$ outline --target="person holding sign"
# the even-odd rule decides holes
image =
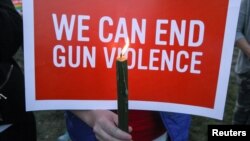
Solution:
[[[237,29],[235,45],[239,48],[238,60],[234,71],[238,74],[237,76],[237,80],[239,87],[237,99],[234,112],[233,119],[233,124],[250,124],[250,1],[248,0],[242,0],[241,5],[240,12]]]
[[[81,111],[67,111],[66,116],[67,129],[72,140],[73,141],[87,140],[90,141],[108,141],[106,140],[115,141],[132,141],[130,140],[139,141],[141,140],[146,141],[153,141],[151,140],[160,141],[164,141],[169,140],[176,141],[188,141],[188,137],[190,124],[190,117],[189,115],[174,113],[149,111],[129,110],[129,133],[124,132],[117,127],[118,123],[118,117],[116,113],[112,111],[106,110],[83,110]],[[168,139],[166,137],[166,131],[167,133]]]
[[[26,112],[25,109],[24,80],[24,77],[22,71],[14,60],[13,57],[22,43],[22,18],[17,12],[11,0],[1,0],[0,3],[0,97],[0,141],[36,141],[36,129],[34,115],[30,112]]]

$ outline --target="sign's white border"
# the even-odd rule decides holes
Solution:
[[[191,114],[219,119],[223,118],[225,104],[230,73],[231,63],[234,45],[236,30],[231,30],[236,28],[238,19],[238,15],[241,1],[237,0],[229,0],[229,5],[227,15],[226,27],[224,35],[223,47],[218,80],[216,95],[215,104],[213,109],[195,106],[179,104],[158,102],[134,101],[129,101],[129,108],[132,109],[150,110],[159,111],[165,111],[183,113]],[[26,104],[26,111],[39,110],[52,110],[75,109],[116,109],[117,105],[115,100],[63,100],[35,100],[35,75],[34,52],[34,21],[33,0],[23,0],[23,10],[24,32],[24,54],[25,66]]]

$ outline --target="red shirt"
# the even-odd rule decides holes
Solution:
[[[132,136],[133,141],[151,141],[156,138],[163,134],[166,130],[161,119],[159,112],[149,111],[130,110],[129,113],[129,126],[133,127]]]

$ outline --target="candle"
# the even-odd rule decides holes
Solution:
[[[125,53],[128,47],[129,43],[128,37],[126,40],[126,44],[123,49],[121,54],[117,57],[116,64],[116,68],[117,86],[117,94],[118,100],[117,104],[118,108],[118,128],[119,128],[124,131],[128,132],[128,73],[127,62],[127,58],[125,57]]]

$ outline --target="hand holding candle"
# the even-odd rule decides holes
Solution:
[[[122,130],[128,132],[128,74],[127,63],[127,59],[125,56],[126,51],[129,45],[129,40],[127,37],[126,42],[126,44],[122,50],[122,53],[117,57],[116,64],[116,68],[117,84],[117,88],[118,106],[118,127]]]

